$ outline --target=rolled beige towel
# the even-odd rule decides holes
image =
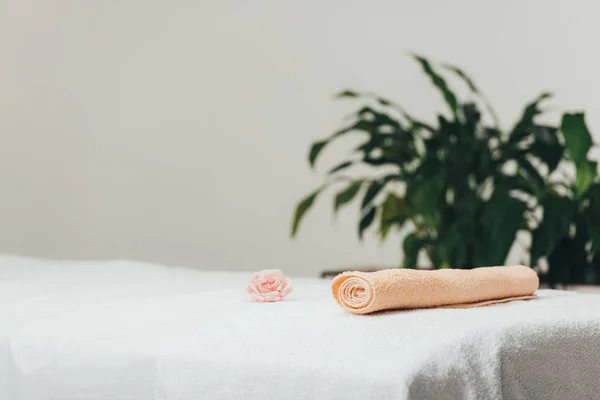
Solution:
[[[443,308],[467,308],[511,301],[533,299],[539,284],[537,273],[527,266],[503,266],[501,267],[483,267],[470,270],[451,269],[433,270],[391,269],[368,273],[358,272],[345,272],[335,277],[332,283],[333,296],[344,309],[356,314],[366,314],[382,310],[426,308],[436,307]]]

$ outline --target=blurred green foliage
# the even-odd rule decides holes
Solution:
[[[397,104],[371,93],[343,90],[336,97],[356,100],[362,103],[345,127],[311,146],[308,163],[313,167],[324,149],[337,139],[359,131],[366,138],[347,158],[326,173],[325,183],[299,202],[293,217],[291,235],[295,236],[302,220],[321,192],[331,186],[344,185],[334,197],[334,212],[356,199],[360,202],[358,234],[361,239],[368,228],[374,226],[383,241],[392,229],[406,229],[403,245],[403,267],[416,267],[419,254],[425,254],[434,268],[467,268],[504,264],[519,231],[531,232],[530,265],[535,267],[542,258],[548,261],[550,279],[555,282],[600,282],[600,185],[597,163],[588,158],[593,143],[582,113],[564,114],[560,127],[537,123],[537,117],[542,113],[541,104],[552,96],[545,92],[526,105],[516,124],[509,131],[502,130],[490,104],[472,80],[459,68],[443,64],[435,64],[420,56],[412,55],[440,94],[449,110],[449,116],[437,115],[437,124],[429,124],[415,118]],[[461,101],[445,80],[449,73],[465,83],[469,91],[469,101]],[[358,164],[373,169],[373,175],[358,178],[347,172]]]

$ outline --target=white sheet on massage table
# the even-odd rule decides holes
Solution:
[[[327,280],[294,279],[294,292],[286,302],[267,304],[248,303],[243,290],[251,273],[206,272],[123,261],[103,262],[60,262],[0,256],[0,399],[16,400],[67,399],[155,400],[212,399],[397,399],[598,398],[600,391],[600,296],[542,291],[538,300],[473,309],[400,312],[358,317],[346,313],[333,301]]]

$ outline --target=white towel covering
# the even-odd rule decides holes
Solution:
[[[597,399],[600,392],[600,296],[538,290],[539,299],[470,309],[438,309],[356,316],[343,311],[331,297],[329,281],[294,278],[294,291],[285,302],[264,304],[247,302],[244,289],[252,273],[207,272],[124,261],[100,262],[65,262],[37,260],[6,256],[0,258],[0,400],[111,400],[332,399]]]

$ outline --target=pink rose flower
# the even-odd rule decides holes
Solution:
[[[284,275],[282,271],[276,269],[274,270],[265,270],[254,273],[250,281],[246,290],[251,295],[251,301],[258,302],[274,302],[284,300],[287,295],[292,291],[291,281]]]

